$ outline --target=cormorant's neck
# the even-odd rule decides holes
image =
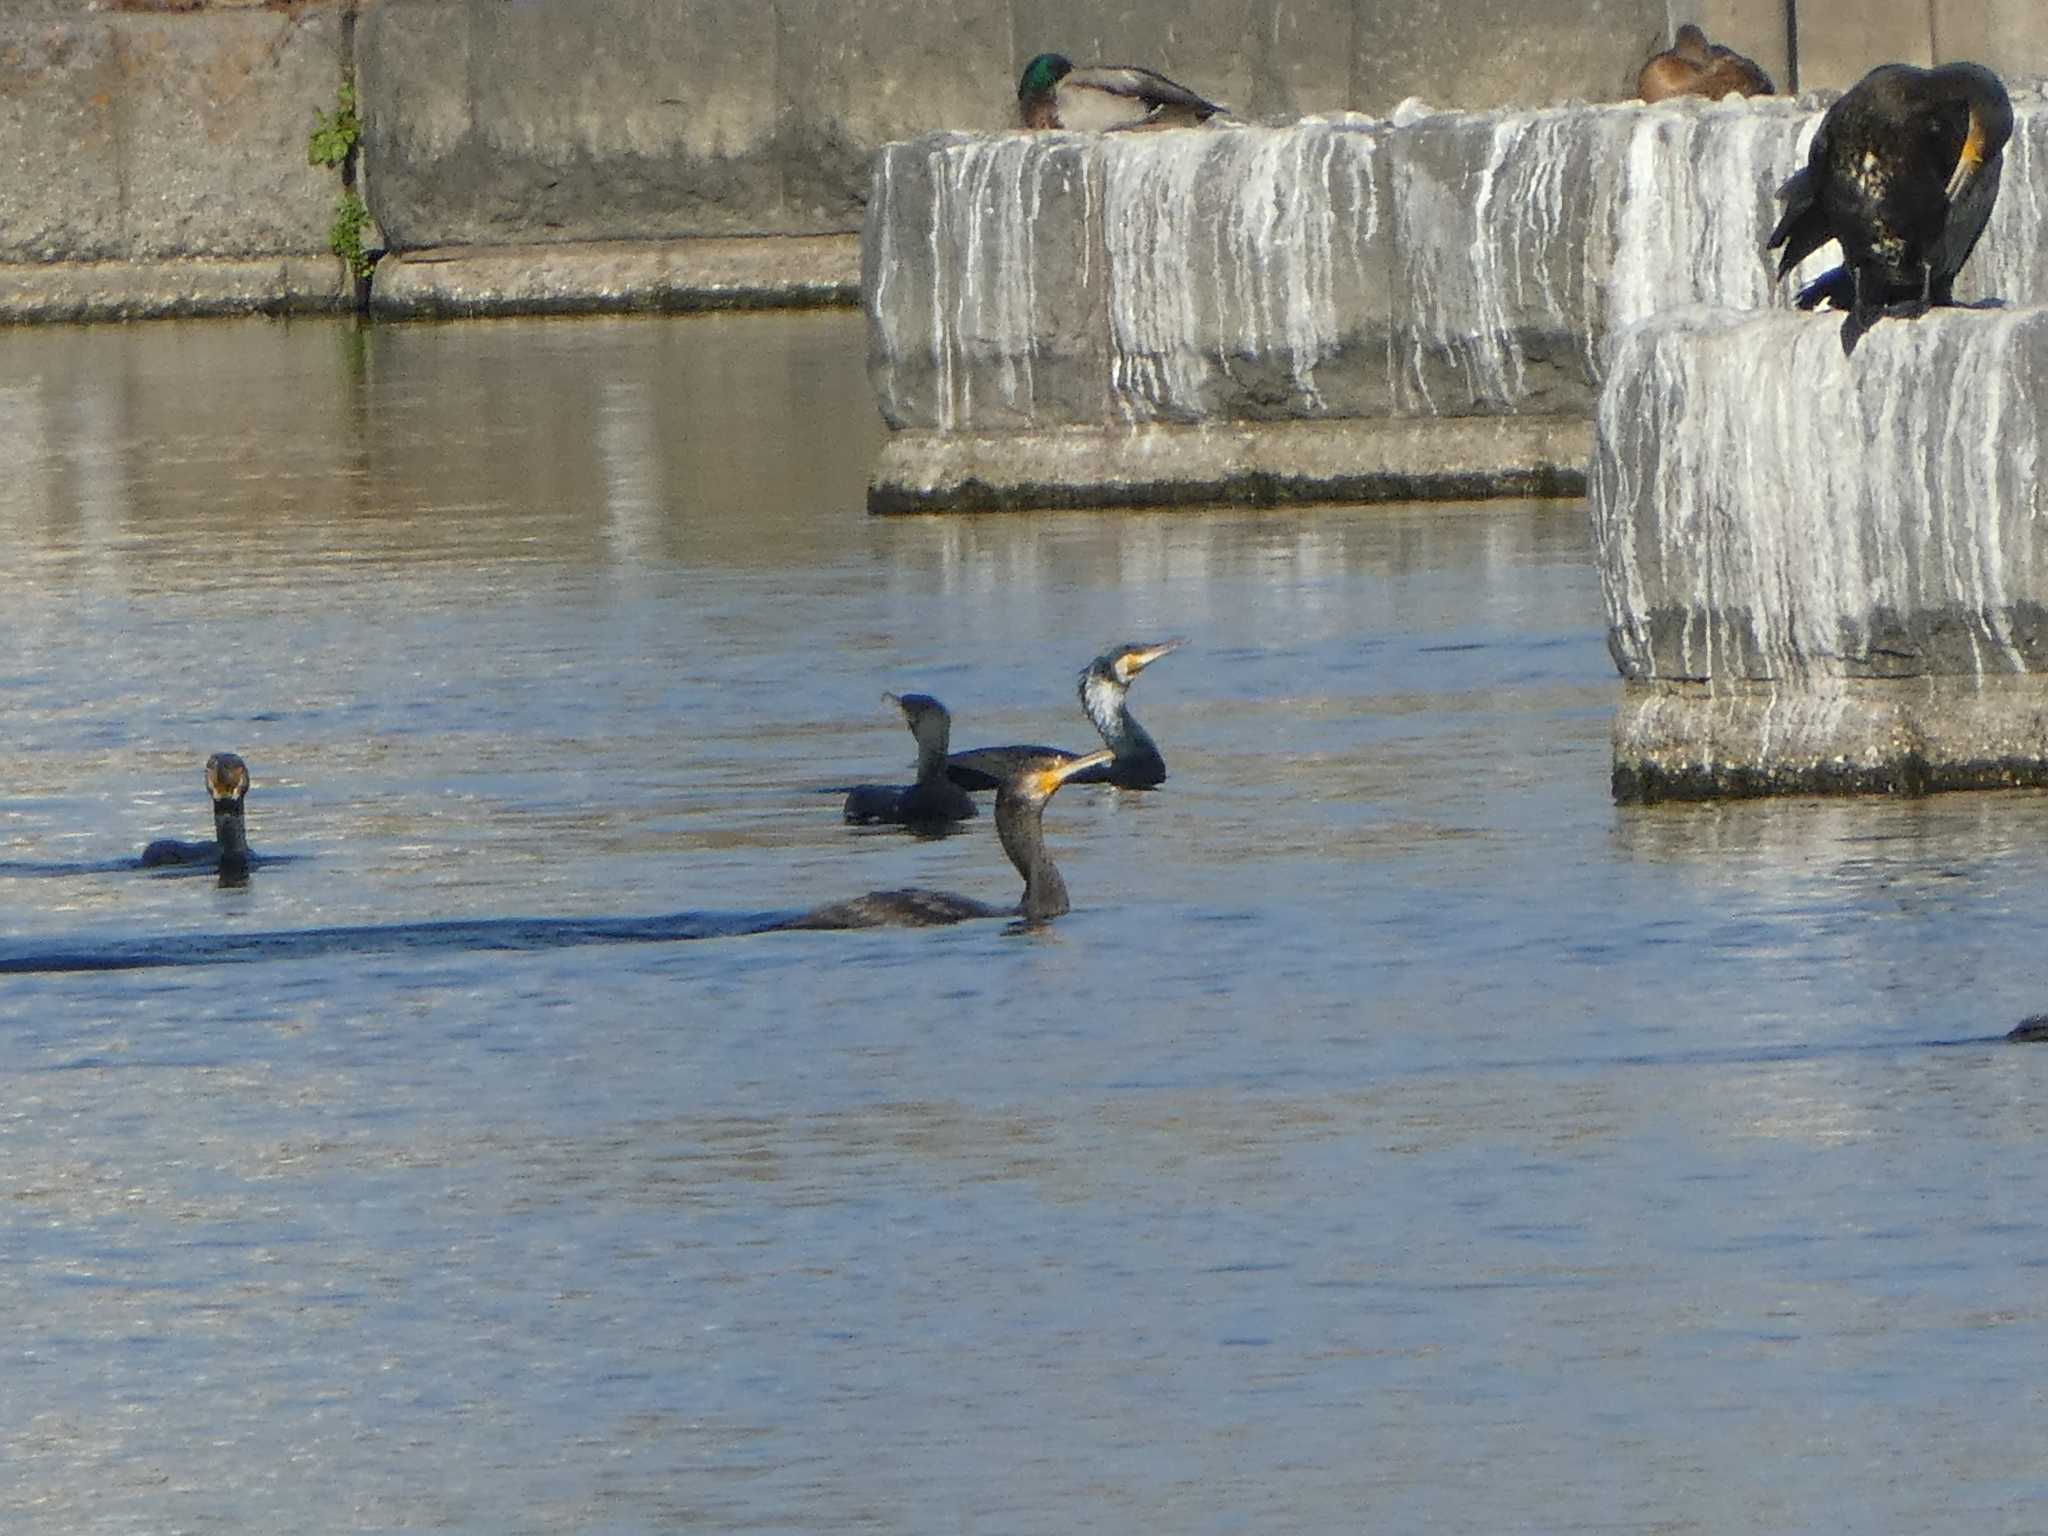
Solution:
[[[1063,915],[1071,909],[1066,886],[1045,845],[1042,832],[1042,804],[1012,793],[1007,786],[999,790],[995,812],[998,835],[1005,851],[1024,880],[1025,890],[1018,910],[1027,921],[1039,921]]]
[[[950,723],[942,719],[922,722],[914,732],[918,750],[916,762],[916,780],[922,784],[944,778],[950,741]]]
[[[1132,717],[1127,704],[1128,685],[1120,683],[1111,677],[1090,675],[1084,679],[1080,689],[1081,702],[1092,723],[1119,760],[1147,754],[1157,754],[1156,744],[1143,727]]]
[[[223,868],[246,867],[251,856],[246,832],[243,801],[239,799],[214,801],[215,826]]]

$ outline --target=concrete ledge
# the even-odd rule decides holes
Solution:
[[[0,323],[42,323],[300,313],[333,313],[353,307],[353,286],[335,257],[291,255],[264,259],[214,259],[0,264]]]
[[[521,246],[449,247],[389,256],[376,267],[370,301],[371,313],[388,318],[436,318],[504,314],[722,310],[771,307],[796,308],[859,303],[859,240],[853,235],[797,237],[721,238]]]
[[[1576,496],[1584,492],[1591,424],[1575,417],[1389,419],[1260,424],[1157,425],[1107,430],[1072,428],[1003,433],[897,432],[884,443],[869,491],[869,511],[879,513],[1182,505],[1224,501],[1255,504],[1471,499],[1498,496]]]
[[[1783,687],[1769,683],[1634,683],[1627,686],[1614,723],[1613,792],[1616,800],[1631,803],[1790,794],[1906,793],[2048,785],[2048,677],[2003,675],[1974,680],[1939,678],[1835,680],[1818,687]]]

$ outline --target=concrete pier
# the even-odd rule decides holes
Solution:
[[[1590,502],[1612,651],[1626,686],[1615,729],[1615,792],[1623,799],[1696,798],[1727,794],[1967,787],[2048,782],[2048,540],[2038,533],[2048,502],[2038,478],[2048,409],[2048,308],[1937,311],[1916,321],[1880,321],[1847,359],[1839,347],[1840,315],[1677,313],[1637,328],[1617,343],[1596,419]]]

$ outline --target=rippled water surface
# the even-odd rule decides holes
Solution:
[[[851,318],[745,318],[396,327],[230,324],[1,334],[0,962],[185,951],[212,964],[0,975],[0,1528],[13,1532],[220,1530],[1191,1532],[2040,1530],[2048,1246],[2038,1191],[2048,1054],[1992,1039],[2042,1007],[2048,799],[2030,795],[1623,810],[1606,794],[1613,679],[1580,507],[1557,504],[868,520],[862,482],[878,437]],[[957,744],[1088,740],[1072,677],[1111,642],[1186,635],[1133,694],[1173,776],[1155,795],[1069,788],[1045,818],[1076,909],[1054,926],[565,943],[643,917],[689,932],[905,883],[1014,899],[988,817],[943,842],[844,828],[826,786],[905,773],[912,744],[880,692],[921,688],[953,706]],[[249,760],[256,871],[246,888],[120,867],[151,837],[206,833],[200,761],[224,747]]]

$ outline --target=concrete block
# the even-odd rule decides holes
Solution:
[[[363,12],[355,36],[365,124],[366,181],[372,210],[393,246],[668,237],[696,233],[797,232],[783,198],[783,169],[777,152],[776,33],[772,11],[725,0],[388,0]]]
[[[1620,339],[1598,410],[1590,502],[1614,656],[1623,676],[1639,680],[1753,681],[1800,687],[1831,679],[1963,678],[2048,672],[2048,538],[2039,537],[2048,498],[2035,473],[2048,435],[2048,309],[1937,311],[1915,321],[1881,320],[1847,358],[1839,346],[1840,315],[1681,313],[1654,320]]]
[[[1649,54],[1666,45],[1669,21],[1666,0],[1460,0],[1453,5],[1437,0],[1381,0],[1362,9],[1354,41],[1351,106],[1358,110],[1384,115],[1410,95],[1439,108],[1540,107],[1567,101],[1617,101],[1632,98],[1636,75]]]
[[[0,184],[0,259],[15,261],[118,260],[309,253],[323,249],[337,187],[331,173],[306,165],[305,145],[315,107],[331,107],[340,77],[339,19],[329,12],[302,17],[245,13],[201,18],[122,16],[55,22],[0,22],[0,143],[8,152],[9,175]]]

